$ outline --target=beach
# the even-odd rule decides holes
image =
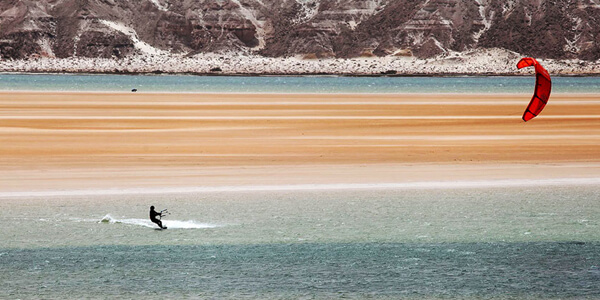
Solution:
[[[160,54],[140,53],[122,58],[92,58],[75,56],[67,58],[47,57],[7,60],[0,60],[0,71],[20,73],[66,73],[123,74],[185,74],[208,75],[287,75],[304,76],[308,75],[391,76],[450,76],[465,75],[476,76],[532,74],[533,70],[524,69],[518,70],[515,63],[525,55],[499,48],[477,49],[462,52],[447,51],[434,59],[420,58],[412,56],[400,56],[390,55],[382,57],[373,56],[350,58],[308,58],[303,55],[284,57],[267,57],[255,54],[231,53],[203,53],[192,55],[165,53]],[[539,61],[552,75],[597,76],[600,72],[600,62],[576,59],[544,59]]]
[[[362,184],[466,180],[583,178],[600,177],[600,98],[593,94],[557,94],[538,118],[526,123],[519,119],[531,96],[523,94],[211,94],[76,92],[0,92],[0,165],[3,169],[0,190],[4,192],[172,187],[319,184]]]

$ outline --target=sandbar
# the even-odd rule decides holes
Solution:
[[[484,180],[518,180],[570,178],[600,178],[600,94],[554,94],[542,114],[529,122],[522,122],[521,116],[531,96],[524,94],[214,94],[71,92],[0,92],[0,193],[36,191],[163,188],[176,187],[260,186],[322,184],[368,184]]]

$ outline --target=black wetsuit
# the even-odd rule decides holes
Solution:
[[[162,216],[161,213],[157,212],[153,209],[151,209],[149,215],[150,213],[150,220],[158,225],[158,226],[163,229],[166,227],[163,227],[162,223],[160,219],[157,219],[157,216],[160,217]]]

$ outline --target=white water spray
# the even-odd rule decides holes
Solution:
[[[205,223],[201,223],[191,220],[186,221],[178,220],[162,220],[163,225],[170,229],[201,229],[214,228],[219,227],[218,225]],[[150,220],[142,219],[137,219],[133,218],[129,219],[119,219],[113,218],[110,214],[106,214],[98,223],[118,224],[122,224],[140,226],[151,228],[158,228],[156,224],[152,223]]]

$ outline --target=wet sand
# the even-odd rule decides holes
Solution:
[[[343,183],[350,184],[467,180],[579,178],[600,178],[600,94],[552,95],[549,105],[537,119],[524,123],[520,117],[532,95],[518,94],[461,94],[443,95],[421,94],[394,95],[362,94],[159,94],[125,93],[0,92],[0,192],[83,189],[97,189],[193,186],[222,186]]]

